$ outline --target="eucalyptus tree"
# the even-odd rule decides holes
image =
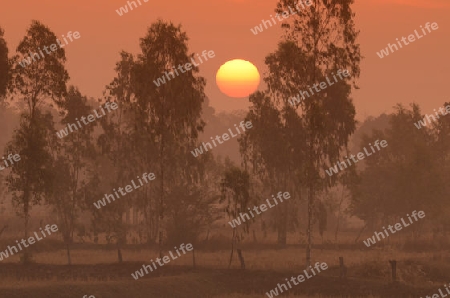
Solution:
[[[37,21],[33,21],[26,34],[17,47],[17,53],[10,62],[11,68],[11,81],[9,87],[11,94],[16,100],[19,106],[23,108],[20,126],[15,132],[8,150],[13,150],[21,156],[21,160],[12,170],[7,179],[10,189],[14,192],[13,197],[15,202],[21,206],[21,213],[25,219],[25,238],[28,238],[28,232],[29,212],[32,205],[39,203],[45,191],[45,185],[50,182],[49,170],[52,162],[49,150],[54,137],[53,118],[50,113],[44,113],[45,105],[60,104],[66,93],[66,83],[69,77],[64,65],[65,61],[65,50],[61,48],[35,61],[24,67],[16,63],[20,60],[19,55],[24,56],[36,52],[40,48],[56,43],[56,36],[48,27]]]
[[[266,81],[269,93],[279,110],[285,110],[290,108],[289,99],[297,94],[303,94],[302,100],[295,102],[294,107],[301,120],[301,127],[304,131],[304,144],[298,144],[301,148],[305,148],[304,165],[297,173],[308,193],[308,225],[307,229],[308,243],[306,254],[306,265],[310,266],[312,243],[312,228],[315,196],[317,192],[334,183],[336,178],[325,178],[324,168],[328,164],[334,163],[348,143],[349,136],[355,129],[355,109],[350,97],[351,89],[350,83],[360,75],[359,65],[361,58],[359,46],[356,42],[358,33],[355,28],[352,8],[353,0],[311,0],[312,5],[306,7],[283,21],[282,27],[286,29],[283,39],[275,53],[269,55],[266,59],[269,71]],[[280,14],[294,6],[296,0],[280,0],[275,11]],[[351,76],[340,76],[341,80],[334,79],[336,75],[346,69]],[[329,82],[324,89],[322,82]],[[290,129],[299,129],[293,125]],[[316,89],[320,84],[320,90]],[[315,88],[316,92],[311,89]]]
[[[5,154],[19,154],[20,160],[10,168],[6,178],[8,189],[12,195],[12,201],[18,215],[24,218],[24,238],[28,240],[28,234],[29,212],[33,205],[40,204],[44,196],[47,192],[52,182],[52,175],[51,171],[52,157],[49,152],[48,143],[53,137],[53,119],[50,113],[43,114],[40,110],[36,110],[34,113],[33,123],[29,114],[22,114],[19,127],[15,130],[12,138],[8,143],[5,149]],[[30,255],[27,249],[25,249],[23,262],[28,263]]]
[[[134,100],[134,92],[132,78],[135,63],[133,55],[126,52],[122,51],[120,61],[117,62],[115,67],[116,75],[112,81],[107,87],[106,100],[118,105],[118,109],[100,120],[103,132],[98,139],[98,144],[102,153],[108,158],[108,169],[112,173],[107,180],[109,184],[104,186],[111,189],[128,184],[132,180],[146,172],[150,172],[146,168],[147,162],[143,161],[145,155],[146,157],[151,152],[151,148],[144,138],[140,138],[137,142],[133,142],[133,138],[138,137],[143,137],[143,134],[134,134],[135,130],[139,129],[137,122],[137,116],[134,112],[133,108]],[[100,211],[96,211],[103,224],[108,229],[108,233],[112,230],[117,245],[118,261],[122,263],[122,257],[121,246],[126,243],[126,238],[127,228],[122,219],[124,213],[128,212],[132,206],[136,208],[135,201],[136,197],[148,196],[148,186],[144,188],[127,195],[124,199],[115,201]],[[143,156],[139,155],[141,147],[146,148],[149,152]]]
[[[416,129],[414,123],[422,119],[418,105],[412,104],[411,109],[407,109],[401,105],[397,105],[394,112],[390,117],[390,126],[384,130],[374,130],[371,135],[364,135],[361,142],[361,148],[376,140],[386,140],[388,146],[381,151],[366,159],[364,169],[359,175],[352,188],[352,197],[351,212],[369,223],[381,218],[383,222],[391,221],[395,222],[414,210],[424,210],[429,218],[443,219],[446,208],[445,200],[447,196],[444,172],[442,167],[444,163],[441,154],[446,152],[440,150],[446,146],[438,141],[444,135],[448,133],[444,131],[446,125],[442,122],[438,124],[438,131],[436,127]],[[410,231],[415,237],[419,235],[420,223],[411,227]]]
[[[59,225],[67,251],[68,264],[71,265],[70,246],[73,242],[73,234],[76,224],[76,220],[80,213],[86,206],[84,205],[85,193],[85,186],[89,184],[95,175],[91,170],[91,165],[94,161],[95,157],[95,152],[92,134],[96,123],[89,123],[89,124],[72,133],[70,133],[59,141],[59,146],[52,150],[53,158],[55,161],[53,186],[55,190],[51,189],[52,195],[47,199],[55,208],[58,214],[60,221]],[[76,124],[81,119],[85,119],[88,115],[92,114],[92,108],[88,103],[88,99],[81,95],[80,91],[72,86],[68,89],[68,94],[62,100],[60,104],[62,117],[61,122],[64,125]]]
[[[194,54],[188,54],[188,38],[186,33],[182,31],[181,27],[159,20],[150,26],[145,37],[140,40],[141,53],[137,56],[135,68],[133,68],[132,87],[134,98],[133,108],[135,117],[135,140],[145,137],[151,145],[150,149],[141,146],[137,146],[140,150],[137,156],[145,156],[150,163],[145,165],[149,171],[155,172],[158,185],[158,199],[156,206],[158,213],[158,239],[161,255],[165,225],[165,219],[166,197],[173,187],[187,184],[198,184],[202,174],[202,161],[191,156],[190,151],[197,146],[197,139],[205,124],[201,118],[202,104],[206,97],[204,93],[205,80],[197,75],[199,71],[197,65],[192,65],[192,69],[159,86],[149,83],[162,75],[166,72],[170,72],[180,65],[184,65],[194,59]]]
[[[239,140],[244,162],[259,179],[266,188],[266,193],[272,194],[281,191],[290,191],[291,194],[300,193],[301,189],[296,187],[296,183],[299,183],[295,170],[302,166],[302,162],[304,155],[301,140],[304,139],[304,133],[300,119],[293,109],[286,108],[286,109],[279,111],[266,92],[256,92],[250,96],[249,100],[252,104],[250,111],[247,115],[246,120],[251,121],[253,127],[251,130],[247,130],[245,135]],[[295,215],[290,212],[295,210],[294,206],[288,201],[287,201],[275,209],[275,226],[278,232],[278,243],[282,245],[286,245],[288,225]]]
[[[247,213],[251,203],[253,201],[250,195],[250,176],[248,172],[239,168],[232,166],[224,173],[224,177],[221,184],[221,198],[220,202],[222,203],[226,200],[226,205],[225,210],[227,214],[232,221],[236,218],[240,221],[239,216],[243,219],[242,227],[236,222],[234,222],[235,225],[232,231],[232,245],[229,263],[229,267],[231,266],[235,245],[235,244],[239,245],[242,237],[241,229],[248,233],[250,224],[250,220],[245,221],[241,215],[241,213]],[[241,261],[241,267],[244,268],[244,262],[241,254],[240,247],[236,247]]]

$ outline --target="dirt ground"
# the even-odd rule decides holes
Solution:
[[[300,274],[301,270],[296,271],[288,270],[283,271],[226,269],[194,268],[190,266],[174,266],[162,267],[138,280],[134,280],[130,275],[143,264],[134,262],[120,264],[102,265],[30,265],[25,270],[21,264],[1,264],[0,271],[1,276],[0,297],[11,298],[27,297],[40,298],[64,298],[80,297],[92,295],[96,298],[137,298],[158,297],[162,298],[235,297],[249,298],[256,297],[268,297],[264,294],[286,278]],[[418,297],[435,292],[439,287],[440,278],[435,276],[436,284],[432,283],[418,285],[402,281],[394,284],[382,278],[367,278],[350,276],[346,279],[339,279],[339,266],[332,266],[327,270],[305,282],[296,286],[289,290],[288,295],[303,297],[309,296],[318,297]],[[432,275],[438,272],[432,268],[424,268]],[[356,272],[358,268],[348,268]]]

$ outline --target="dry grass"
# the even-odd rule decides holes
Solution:
[[[358,265],[368,262],[374,261],[387,263],[388,260],[395,259],[399,261],[410,259],[427,261],[432,260],[436,253],[434,252],[405,252],[394,250],[369,249],[365,250],[313,250],[312,254],[313,258],[313,262],[325,262],[331,266],[337,265],[340,256],[344,257],[345,264],[349,266]],[[296,248],[288,248],[284,249],[248,250],[243,250],[247,269],[274,270],[292,270],[302,267],[305,262],[305,253],[304,249]],[[117,250],[101,250],[103,249],[94,250],[80,249],[71,251],[72,264],[98,264],[113,263],[117,262]],[[213,252],[195,251],[197,265],[209,268],[227,268],[231,251],[222,250]],[[152,258],[154,261],[158,254],[157,250],[145,249],[138,250],[132,249],[123,249],[122,253],[124,261],[149,263]],[[33,254],[33,258],[37,263],[52,264],[67,264],[67,255],[65,249],[52,252],[42,252]],[[192,265],[192,253],[189,253],[171,261],[170,264],[177,265]],[[19,262],[20,255],[16,254],[1,262],[15,263]],[[233,258],[232,268],[238,268],[239,264],[235,254]],[[446,251],[440,253],[443,259],[450,258],[450,253]]]
[[[11,282],[0,282],[0,297],[56,297],[60,298],[71,297],[82,297],[86,294],[91,294],[97,298],[106,297],[188,297],[245,298],[268,297],[263,294],[255,292],[254,288],[245,294],[231,285],[223,288],[218,288],[218,284],[201,274],[183,274],[178,276],[160,277],[136,281],[92,282],[54,282],[50,284],[45,282]],[[425,268],[427,272],[433,272],[440,276],[446,276],[447,264],[450,259],[450,254],[448,250],[420,252],[407,252],[395,248],[391,249],[367,248],[363,246],[358,249],[334,249],[332,244],[325,249],[313,249],[313,262],[326,262],[331,269],[326,273],[336,277],[340,256],[344,257],[345,263],[349,268],[349,277],[360,280],[363,285],[367,281],[381,280],[383,285],[389,278],[389,260],[395,259],[401,264],[398,269],[401,281],[412,286],[439,288],[438,279],[433,280],[432,284],[422,276],[418,276],[415,263],[410,269],[405,261],[412,260],[416,263],[430,264],[430,268]],[[293,248],[292,244],[299,244],[303,241],[299,235],[290,235],[287,248],[279,249],[266,245],[264,249],[258,248],[244,248],[243,253],[247,268],[251,273],[261,270],[264,274],[276,276],[274,280],[264,284],[264,289],[268,289],[283,279],[278,275],[289,277],[291,273],[301,271],[305,263],[305,249],[298,246]],[[75,249],[71,251],[72,263],[82,265],[117,263],[117,250],[97,248],[91,249]],[[211,251],[204,249],[197,249],[195,253],[197,267],[216,270],[227,268],[230,255],[230,249]],[[42,247],[40,252],[33,252],[33,258],[38,263],[60,265],[67,264],[66,251],[62,249],[50,251]],[[158,256],[156,249],[135,249],[127,248],[122,250],[123,260],[127,262],[140,262],[147,264]],[[167,266],[192,266],[192,252],[170,261]],[[339,239],[341,244],[354,242],[354,233],[343,233]],[[276,242],[273,234],[265,239],[257,235],[259,244]],[[20,254],[16,254],[1,262],[4,263],[19,263]],[[236,253],[233,258],[232,268],[240,268]],[[311,296],[294,295],[288,292],[287,297],[326,297],[321,295]],[[23,296],[2,296],[16,291]],[[392,243],[396,244],[398,239],[392,238]],[[332,242],[325,237],[324,242]],[[382,272],[378,276],[373,272]],[[441,259],[436,262],[436,255]],[[368,272],[368,276],[363,275]]]

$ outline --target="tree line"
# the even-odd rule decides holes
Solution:
[[[105,88],[103,98],[95,100],[82,95],[76,86],[68,86],[69,74],[65,67],[66,57],[63,47],[24,68],[18,64],[20,57],[56,40],[55,34],[40,21],[33,21],[12,57],[0,29],[0,95],[3,110],[12,105],[20,108],[20,121],[5,149],[5,153],[19,153],[22,160],[11,168],[4,179],[17,212],[23,218],[25,238],[28,234],[31,207],[38,205],[49,205],[57,216],[69,263],[76,225],[82,214],[89,214],[95,234],[106,232],[117,246],[118,260],[122,262],[122,249],[127,242],[127,232],[132,228],[124,220],[131,210],[136,211],[142,219],[143,232],[148,243],[158,243],[160,256],[165,246],[184,242],[196,244],[200,235],[225,215],[233,218],[279,191],[288,191],[292,198],[271,211],[269,223],[277,232],[277,244],[286,245],[289,230],[305,228],[298,221],[306,214],[306,266],[310,266],[313,243],[313,228],[316,224],[321,235],[326,229],[330,212],[341,214],[344,197],[350,201],[349,214],[359,217],[368,224],[403,215],[406,209],[431,208],[439,220],[446,222],[444,210],[447,168],[445,164],[449,147],[448,140],[449,120],[443,118],[432,127],[421,130],[414,129],[413,122],[420,118],[420,108],[414,104],[412,112],[398,105],[393,114],[385,117],[385,129],[361,136],[361,147],[375,139],[386,139],[390,145],[382,152],[330,178],[324,170],[349,152],[350,140],[357,128],[356,114],[351,95],[359,76],[361,56],[351,7],[353,0],[315,1],[314,5],[283,22],[284,35],[276,50],[264,59],[269,71],[265,78],[266,88],[250,95],[251,108],[244,119],[254,126],[239,138],[241,166],[219,158],[208,152],[196,158],[189,152],[199,146],[202,132],[207,124],[202,118],[207,100],[204,90],[207,81],[200,76],[198,67],[158,87],[151,83],[174,65],[183,64],[194,56],[188,49],[188,37],[181,27],[161,20],[154,22],[140,40],[140,52],[136,55],[122,50],[115,68],[115,76]],[[151,186],[140,189],[100,209],[92,205],[107,192],[146,172],[155,173],[156,179]],[[89,114],[99,103],[117,103],[119,109],[61,139],[56,136],[58,129]],[[343,69],[353,74],[293,105],[287,99]],[[241,259],[240,245],[253,221],[248,221],[232,230],[231,262],[235,247]],[[290,0],[280,0],[276,10],[280,13],[292,4]],[[345,194],[333,204],[335,190],[339,185]],[[303,214],[297,206],[304,203],[308,208]],[[370,120],[361,127],[370,126]],[[31,257],[26,253],[25,262]],[[337,238],[339,221],[335,233]]]

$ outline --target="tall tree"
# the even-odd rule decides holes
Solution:
[[[326,164],[334,163],[341,153],[342,149],[347,146],[349,135],[355,130],[355,108],[349,96],[351,89],[349,82],[359,76],[359,63],[361,58],[359,46],[356,42],[358,33],[355,29],[352,8],[353,0],[311,0],[312,5],[300,10],[297,14],[289,16],[282,25],[286,30],[283,42],[279,44],[278,50],[266,58],[266,63],[269,67],[270,72],[266,80],[270,92],[281,109],[288,107],[288,99],[302,91],[311,91],[310,87],[326,81],[327,77],[331,80],[338,70],[342,71],[348,69],[351,75],[320,91],[307,96],[295,106],[302,122],[302,126],[305,130],[306,157],[304,170],[299,175],[304,178],[304,184],[308,192],[308,225],[307,229],[308,243],[306,254],[306,265],[309,266],[311,261],[313,216],[316,193],[336,180],[326,181],[323,169]],[[295,0],[280,0],[275,11],[280,14],[295,6]]]
[[[103,119],[102,124],[104,132],[99,138],[99,143],[103,151],[109,159],[115,172],[111,182],[115,185],[127,183],[139,174],[154,172],[148,167],[157,162],[158,151],[153,141],[152,134],[141,122],[146,117],[136,101],[135,89],[136,83],[134,74],[136,66],[133,55],[126,52],[120,52],[121,60],[116,63],[116,76],[107,88],[107,100],[113,100],[119,105],[119,109],[113,114]],[[120,246],[125,240],[126,228],[122,221],[123,212],[129,212],[130,208],[137,209],[141,211],[145,218],[147,230],[147,239],[149,243],[156,239],[157,217],[158,211],[155,207],[154,200],[155,195],[152,195],[152,187],[145,187],[127,196],[127,200],[118,202],[102,211],[102,216],[107,226],[114,231],[117,239],[119,262],[121,254]]]
[[[226,211],[231,220],[239,217],[241,212],[243,213],[247,213],[247,209],[250,205],[251,201],[250,190],[250,176],[246,171],[236,167],[232,167],[225,172],[221,187],[222,195],[221,202],[227,201]],[[228,267],[231,266],[235,246],[240,244],[242,236],[241,229],[248,234],[250,223],[250,221],[246,221],[242,224],[242,228],[237,223],[232,232],[232,244],[230,258]],[[243,258],[241,254],[240,248],[238,245],[237,249],[241,263],[241,268],[245,268]]]
[[[295,186],[300,184],[299,177],[296,171],[303,165],[304,149],[301,142],[304,138],[304,132],[299,116],[295,113],[293,109],[278,110],[276,105],[271,100],[267,93],[257,92],[248,98],[252,102],[252,106],[246,118],[246,119],[252,123],[253,128],[246,131],[246,134],[239,141],[245,164],[247,164],[262,182],[266,189],[266,193],[275,193],[281,190],[285,191],[289,190],[292,194],[296,193],[300,193],[300,188]],[[291,202],[287,201],[275,209],[275,226],[278,232],[278,243],[286,246],[288,223],[292,218],[287,211],[292,210]]]
[[[59,189],[49,199],[50,203],[55,207],[60,219],[60,227],[67,250],[68,264],[71,265],[70,246],[73,242],[73,234],[77,218],[80,212],[84,207],[84,187],[89,184],[91,179],[93,178],[90,169],[95,154],[92,134],[96,123],[91,123],[85,126],[61,139],[60,144],[54,152],[55,166],[54,170],[55,174],[54,178],[55,180],[54,187]],[[87,98],[82,96],[79,90],[75,87],[71,86],[61,103],[63,117],[61,121],[63,125],[75,124],[92,113],[92,107],[87,104]]]
[[[140,145],[151,152],[151,147],[144,137],[139,140],[142,142],[132,143],[133,130],[137,129],[136,122],[136,117],[132,108],[134,99],[132,81],[133,68],[135,67],[134,57],[130,54],[125,52],[120,52],[121,60],[116,63],[116,76],[107,88],[107,101],[114,101],[119,105],[119,109],[103,118],[101,122],[104,132],[99,138],[98,142],[101,147],[102,153],[108,157],[114,172],[112,176],[110,188],[116,188],[120,185],[125,185],[137,177],[148,171],[142,163],[142,158],[136,153]],[[121,245],[126,243],[126,236],[127,228],[122,219],[124,213],[128,212],[133,204],[133,199],[137,197],[148,196],[148,187],[127,195],[126,200],[120,200],[115,202],[101,211],[102,217],[109,230],[113,231],[117,246],[118,257],[118,261],[122,263],[122,258]]]
[[[40,111],[45,103],[51,104],[53,102],[59,104],[66,93],[66,83],[69,78],[64,66],[66,60],[64,49],[58,49],[52,53],[41,58],[24,67],[16,63],[20,59],[18,54],[11,61],[12,67],[11,92],[20,103],[25,103],[25,110],[22,115],[20,127],[16,132],[10,147],[21,155],[21,161],[17,167],[13,167],[12,173],[8,178],[9,185],[15,192],[14,199],[22,205],[22,212],[25,219],[25,240],[28,236],[28,229],[29,213],[32,203],[37,203],[44,190],[42,186],[42,179],[47,176],[42,174],[50,167],[47,163],[52,161],[47,157],[50,140],[49,131],[54,132],[52,115],[45,115]],[[23,56],[36,52],[40,48],[56,43],[56,35],[49,28],[37,21],[32,21],[26,35],[17,48],[17,52]]]
[[[162,254],[163,236],[165,228],[165,221],[164,217],[166,205],[165,198],[172,187],[186,183],[198,183],[201,174],[200,161],[191,156],[190,152],[197,144],[198,135],[203,129],[204,123],[201,119],[202,104],[206,97],[204,93],[205,79],[196,75],[199,71],[198,67],[193,65],[192,70],[186,72],[158,87],[149,83],[180,65],[184,65],[194,59],[194,54],[188,54],[187,37],[186,33],[181,30],[181,26],[177,26],[160,20],[150,26],[146,35],[140,42],[142,53],[138,56],[134,70],[133,83],[135,119],[135,131],[136,139],[142,138],[142,134],[150,140],[158,154],[150,159],[146,148],[138,146],[143,152],[138,156],[147,156],[147,161],[157,160],[155,163],[142,164],[148,168],[155,169],[156,178],[159,183],[157,207],[158,213],[158,240],[161,254]]]
[[[13,206],[17,207],[17,213],[24,218],[24,239],[28,239],[28,233],[29,213],[32,206],[38,204],[42,201],[43,196],[49,189],[52,179],[51,170],[52,158],[49,152],[49,141],[54,137],[53,133],[53,120],[52,115],[48,113],[44,114],[39,110],[35,110],[33,121],[29,114],[22,114],[19,128],[15,130],[12,140],[8,143],[5,149],[5,154],[19,154],[20,160],[12,166],[10,171],[6,178],[7,185],[9,190],[12,194]],[[26,263],[30,261],[30,255],[27,249],[25,249],[23,261]]]

